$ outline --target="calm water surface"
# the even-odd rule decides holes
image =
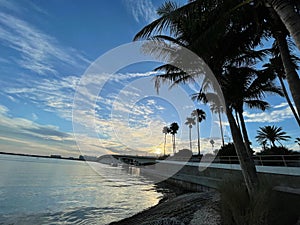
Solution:
[[[156,204],[162,198],[162,194],[157,192],[154,185],[150,181],[143,177],[139,176],[136,168],[127,169],[95,163],[93,167],[97,168],[98,174],[86,163],[87,162],[14,156],[4,155],[0,155],[0,224],[106,224],[132,215],[140,211]]]

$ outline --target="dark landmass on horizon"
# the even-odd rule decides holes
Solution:
[[[5,155],[11,155],[20,156],[31,157],[46,158],[57,159],[70,160],[85,161],[89,161],[85,159],[84,160],[84,156],[79,156],[78,158],[72,157],[64,157],[60,155],[55,155],[55,154],[47,156],[48,155],[37,155],[33,154],[17,153],[1,152],[0,153],[0,154]]]

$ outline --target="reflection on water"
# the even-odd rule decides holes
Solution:
[[[162,198],[162,194],[157,192],[154,185],[147,179],[139,175],[140,173],[139,168],[131,167],[114,167],[94,162],[93,169],[84,162],[63,160],[0,155],[0,224],[104,224],[127,217],[156,204]]]

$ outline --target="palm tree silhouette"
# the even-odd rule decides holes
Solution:
[[[282,130],[282,127],[278,127],[273,125],[274,126],[268,126],[260,127],[260,130],[257,131],[258,135],[256,136],[256,140],[261,144],[266,143],[264,142],[269,141],[272,148],[273,147],[277,147],[275,144],[276,140],[280,145],[282,145],[280,141],[286,141],[290,139],[291,137],[285,134],[288,134]]]
[[[197,124],[195,122],[195,118],[193,117],[187,117],[186,120],[185,125],[188,125],[189,129],[189,133],[190,147],[191,152],[192,150],[192,145],[191,132],[193,125]]]
[[[285,78],[286,80],[286,73],[285,73],[283,64],[278,47],[274,42],[272,49],[271,49],[273,57],[273,58],[269,59],[269,63],[263,65],[265,71],[267,76],[277,76],[278,79],[280,83],[283,93],[290,108],[294,116],[294,117],[300,127],[300,118],[296,111],[290,98],[286,87],[284,81]],[[289,62],[290,67],[289,70],[294,70],[294,71],[299,69],[299,67],[296,62],[299,62],[300,58],[290,52],[290,58],[285,59]],[[290,45],[288,45],[288,48],[290,48]]]
[[[170,126],[170,133],[172,134],[173,148],[173,152],[175,155],[176,146],[176,142],[175,135],[176,135],[179,128],[179,125],[175,122],[173,122]]]
[[[223,106],[220,104],[218,104],[214,102],[213,101],[210,105],[210,108],[213,113],[217,113],[218,114],[219,124],[221,136],[222,142],[222,146],[224,146],[225,145],[224,136],[222,121],[221,113],[223,113],[224,109],[223,111]]]
[[[275,84],[265,73],[265,71],[259,71],[250,67],[231,67],[226,70],[228,70],[223,87],[223,92],[226,97],[229,104],[235,111],[239,120],[240,126],[247,151],[251,156],[252,152],[250,146],[251,142],[250,142],[243,114],[244,110],[244,105],[248,106],[249,109],[255,108],[259,109],[263,111],[270,107],[269,103],[263,100],[262,99],[268,94],[277,94],[283,96],[282,90],[278,87]]]
[[[204,111],[200,109],[195,109],[197,110],[193,110],[191,114],[192,116],[192,117],[196,118],[197,122],[197,131],[198,147],[198,155],[200,155],[200,128],[199,124],[204,120],[206,119],[206,115]]]
[[[170,134],[170,130],[169,127],[165,126],[164,126],[162,131],[164,135],[164,157],[166,154],[166,150],[165,152],[166,148],[166,137],[169,132]]]

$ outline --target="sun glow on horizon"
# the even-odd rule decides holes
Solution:
[[[163,150],[161,148],[157,147],[154,149],[154,153],[157,155],[159,155],[163,154]]]

